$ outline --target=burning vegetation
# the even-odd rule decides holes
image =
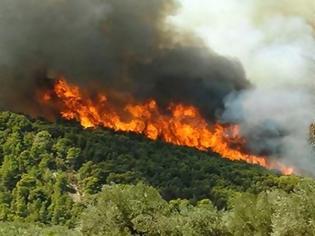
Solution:
[[[153,140],[160,139],[168,143],[196,148],[204,151],[211,150],[230,160],[241,160],[253,164],[257,164],[267,168],[278,169],[283,173],[288,175],[293,173],[294,169],[286,166],[278,162],[268,160],[265,156],[251,155],[245,151],[246,144],[246,140],[240,136],[239,126],[235,125],[218,123],[210,125],[195,106],[178,103],[170,103],[166,110],[160,108],[156,101],[152,99],[142,103],[131,102],[123,105],[123,107],[115,106],[105,94],[99,94],[93,99],[87,95],[86,91],[82,91],[78,86],[68,83],[63,76],[59,76],[53,86],[52,90],[48,90],[41,93],[41,102],[48,105],[59,111],[60,115],[67,120],[76,120],[80,122],[83,127],[88,128],[100,126],[112,129],[116,131],[135,132],[143,135]]]
[[[258,90],[249,78],[253,77],[237,58],[218,54],[216,50],[210,49],[200,37],[189,31],[182,30],[171,23],[170,19],[179,9],[179,1],[173,0],[105,0],[31,1],[5,0],[0,3],[1,24],[0,31],[1,35],[0,44],[2,57],[0,57],[0,109],[24,113],[36,117],[54,118],[59,115],[68,120],[77,120],[85,127],[105,127],[115,130],[140,133],[153,140],[159,139],[172,144],[193,147],[204,151],[211,150],[231,160],[240,160],[270,168],[278,169],[287,175],[305,169],[312,172],[313,154],[307,142],[305,128],[310,122],[305,120],[304,116],[312,117],[313,112],[304,112],[304,105],[309,99],[298,93],[285,90],[282,94],[276,88],[270,97],[270,91]],[[47,77],[54,78],[47,87]],[[51,77],[46,71],[55,71]]]

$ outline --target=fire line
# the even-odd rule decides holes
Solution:
[[[40,98],[43,103],[48,103],[56,107],[62,117],[68,120],[78,120],[84,128],[91,128],[99,126],[110,128],[116,131],[122,131],[140,133],[152,140],[160,139],[168,143],[183,146],[192,147],[203,151],[210,150],[221,155],[223,157],[232,160],[244,161],[251,164],[257,164],[269,169],[277,169],[286,175],[294,174],[294,168],[286,166],[279,162],[269,160],[263,156],[251,155],[241,150],[246,145],[246,140],[240,136],[239,125],[226,125],[218,124],[210,125],[202,116],[196,107],[190,105],[178,104],[170,104],[167,110],[170,111],[166,114],[162,112],[156,101],[152,99],[143,103],[130,103],[125,105],[122,110],[112,105],[105,94],[100,94],[95,98],[92,99],[88,96],[84,94],[78,86],[68,83],[62,75],[54,82],[53,91],[45,91]],[[54,101],[57,100],[52,97],[57,98],[58,103]]]

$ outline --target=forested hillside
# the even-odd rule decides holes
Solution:
[[[312,235],[315,231],[315,181],[293,176],[281,176],[278,172],[266,170],[261,167],[225,160],[213,153],[202,152],[189,148],[173,146],[159,141],[154,142],[135,134],[118,133],[104,129],[83,129],[76,123],[61,121],[53,123],[38,119],[34,120],[21,115],[8,112],[0,112],[0,220],[19,223],[5,223],[1,228],[0,235],[16,235],[23,231],[27,235],[34,235],[35,231],[47,233],[54,232],[58,235],[67,232],[58,227],[45,228],[52,225],[62,225],[71,229],[68,234],[98,235],[130,235],[252,235],[259,232],[259,235],[267,235],[272,232],[276,235]]]

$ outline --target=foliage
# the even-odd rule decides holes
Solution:
[[[289,193],[282,190],[275,190],[262,192],[257,195],[243,192],[234,198],[231,210],[218,211],[208,199],[199,201],[195,204],[191,204],[188,200],[173,200],[169,202],[162,199],[157,190],[142,184],[134,185],[121,185],[105,186],[102,192],[96,195],[82,215],[80,223],[80,232],[84,235],[194,235],[232,235],[241,236],[245,235],[302,236],[315,234],[314,224],[315,220],[315,185],[313,180],[302,180],[293,192]]]
[[[0,112],[0,221],[15,221],[3,226],[5,235],[24,234],[20,232],[43,232],[43,227],[21,223],[40,223],[48,225],[63,225],[73,228],[78,227],[83,235],[128,235],[132,234],[143,235],[315,235],[315,181],[294,176],[281,176],[279,173],[241,162],[232,162],[219,157],[214,153],[198,151],[190,148],[173,146],[159,141],[154,142],[135,134],[118,133],[105,129],[83,129],[76,123],[60,121],[51,123],[41,120],[33,120],[24,116],[8,112]]]
[[[0,223],[0,236],[79,236],[82,234],[78,231],[72,230],[67,229],[66,227],[58,226],[49,227],[47,226],[42,226],[33,224],[17,223]]]

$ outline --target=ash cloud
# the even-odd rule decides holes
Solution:
[[[39,114],[43,112],[33,99],[35,91],[38,85],[34,78],[46,78],[45,71],[63,72],[73,82],[77,83],[84,87],[99,86],[103,88],[116,90],[122,92],[131,93],[136,99],[143,100],[154,97],[162,105],[175,101],[197,105],[209,119],[213,119],[221,113],[224,106],[223,99],[231,92],[250,87],[240,63],[233,59],[220,56],[212,51],[197,37],[188,33],[180,32],[172,27],[167,21],[168,17],[176,12],[179,7],[177,1],[165,0],[86,0],[1,0],[0,5],[0,106],[7,109],[34,114]]]

